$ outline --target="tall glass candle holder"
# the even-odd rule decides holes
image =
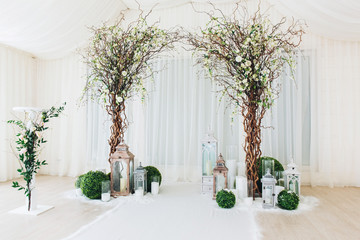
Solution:
[[[106,202],[110,201],[110,196],[111,192],[110,185],[110,181],[108,180],[104,181],[102,181],[101,186],[102,186],[101,191],[102,191],[101,198],[102,201]]]
[[[157,195],[159,192],[159,187],[160,177],[158,176],[154,176],[152,177],[151,188],[151,192],[153,195]]]

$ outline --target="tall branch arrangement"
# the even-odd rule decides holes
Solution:
[[[16,142],[17,146],[16,148],[19,154],[19,160],[20,168],[16,170],[18,171],[25,181],[25,186],[20,185],[17,181],[14,181],[12,187],[19,190],[24,190],[25,194],[28,198],[28,212],[31,208],[31,203],[32,185],[33,175],[44,165],[48,165],[44,159],[43,161],[39,160],[38,156],[40,152],[40,148],[42,144],[48,142],[42,137],[42,132],[48,129],[45,124],[52,118],[55,118],[59,116],[64,109],[65,104],[59,108],[51,107],[50,109],[42,111],[38,115],[33,118],[27,119],[26,116],[24,121],[18,120],[9,120],[7,123],[14,124],[18,127],[20,131],[16,135],[17,139]]]
[[[294,57],[304,31],[300,22],[293,22],[285,28],[287,22],[285,18],[276,24],[272,24],[266,15],[260,14],[260,8],[253,16],[237,17],[242,15],[239,11],[235,11],[232,17],[225,16],[220,10],[216,9],[220,14],[220,18],[208,13],[210,19],[205,28],[201,29],[201,34],[195,34],[189,33],[188,40],[198,55],[198,60],[207,70],[210,76],[220,88],[221,97],[226,96],[235,113],[242,113],[244,130],[246,134],[244,148],[246,155],[245,160],[247,168],[247,179],[253,181],[253,193],[260,192],[255,183],[258,179],[256,161],[261,155],[261,122],[267,109],[271,107],[279,90],[275,85],[274,80],[278,78],[282,72],[285,65],[289,65],[293,71],[295,64]]]
[[[126,26],[122,17],[115,25],[108,26],[104,24],[101,28],[92,27],[93,35],[90,45],[85,50],[84,59],[90,70],[87,83],[84,92],[91,96],[91,98],[97,100],[102,103],[107,112],[112,117],[111,135],[109,140],[110,150],[110,155],[116,150],[116,146],[124,141],[124,134],[128,125],[127,117],[125,112],[127,100],[138,94],[144,99],[147,92],[143,81],[153,75],[150,61],[156,58],[159,54],[174,48],[174,44],[179,38],[178,34],[169,30],[160,29],[157,24],[147,25],[146,18],[150,13],[145,16],[140,15],[137,20]]]

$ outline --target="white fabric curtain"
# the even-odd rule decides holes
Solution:
[[[17,160],[17,156],[15,138],[17,127],[6,123],[9,119],[22,119],[25,114],[13,112],[12,108],[16,106],[32,106],[34,103],[34,99],[36,92],[36,86],[34,85],[36,78],[36,61],[30,54],[4,46],[0,46],[0,137],[0,181],[5,181],[19,176],[16,170],[19,166]]]
[[[41,157],[47,160],[48,165],[43,167],[39,173],[64,176],[63,175],[75,176],[85,171],[85,160],[87,156],[86,145],[86,111],[85,107],[81,107],[79,103],[85,83],[86,69],[79,56],[75,54],[59,60],[39,60],[37,74],[37,87],[36,106],[43,108],[48,108],[52,106],[58,106],[66,101],[65,112],[58,118],[52,119],[49,123],[50,127],[45,134],[45,138],[49,140],[45,145]]]
[[[306,11],[299,11],[301,2],[291,1],[273,1],[263,2],[263,10],[271,4],[275,5],[268,12],[272,18],[276,19],[293,11],[310,24],[310,33],[306,35],[302,47],[303,54],[298,58],[298,69],[296,73],[296,85],[284,78],[283,90],[272,110],[268,112],[264,125],[275,127],[263,130],[263,153],[278,158],[285,166],[291,155],[301,168],[305,182],[315,185],[343,185],[360,186],[360,178],[356,171],[360,166],[357,160],[360,130],[358,124],[360,116],[358,109],[360,101],[357,91],[359,83],[360,37],[357,33],[358,16],[352,13],[358,8],[358,3],[352,4],[344,3],[341,7],[333,0],[322,4],[322,17],[329,16],[329,22],[336,23],[330,29],[324,27],[325,21],[317,21],[315,17],[317,3],[305,2],[308,11],[314,13],[309,16]],[[231,125],[229,110],[225,110],[223,103],[219,103],[215,93],[215,87],[201,75],[197,76],[197,69],[193,67],[191,57],[181,53],[180,56],[159,59],[157,69],[166,64],[168,68],[156,77],[153,87],[145,104],[134,101],[129,104],[128,113],[131,123],[126,137],[137,162],[158,166],[168,180],[196,180],[199,172],[200,164],[200,140],[210,124],[220,142],[219,151],[225,154],[227,145],[238,145],[240,161],[244,154],[242,150],[243,138],[241,118],[237,118]],[[85,35],[73,35],[72,40],[61,46],[62,50],[60,56],[47,44],[45,56],[57,57],[68,54],[57,60],[33,60],[30,55],[11,50],[1,50],[1,88],[2,94],[1,108],[4,113],[16,105],[30,104],[47,107],[68,101],[66,113],[60,118],[53,121],[48,136],[48,140],[42,156],[50,163],[41,172],[56,175],[76,175],[90,169],[107,167],[108,140],[110,122],[106,120],[107,115],[94,104],[78,108],[76,104],[84,85],[86,69],[76,55],[69,54],[65,48],[72,49],[85,39]],[[154,10],[150,20],[160,20],[163,27],[172,27],[178,24],[190,30],[195,30],[209,19],[205,14],[195,13],[191,5],[181,1],[180,5]],[[7,146],[2,138],[1,146],[1,180],[13,178],[16,167],[6,160]],[[42,56],[41,40],[46,38],[40,38],[31,41],[34,52]],[[219,5],[225,14],[230,14],[234,6],[231,2]],[[196,10],[208,10],[212,8],[201,3],[195,3]],[[11,75],[11,79],[26,79],[33,84],[25,87],[21,80],[7,81]],[[0,132],[8,135],[11,128],[3,124]],[[21,93],[10,96],[11,88],[17,87]],[[9,42],[18,43],[13,46],[21,46],[21,41],[8,37]],[[62,31],[63,40],[73,32]],[[135,15],[137,11],[128,11],[129,20]],[[19,65],[20,57],[14,58],[20,54],[26,61]],[[250,6],[253,10],[257,1],[250,1]],[[90,2],[91,5],[100,9],[101,5]],[[1,121],[8,120],[8,116],[1,115]],[[20,73],[20,69],[28,69],[26,74]],[[331,14],[339,8],[338,15]],[[105,7],[102,16],[106,15]],[[54,46],[60,42],[54,41]],[[344,21],[337,21],[339,17]],[[99,19],[105,19],[99,15]]]

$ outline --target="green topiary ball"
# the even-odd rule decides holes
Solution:
[[[236,200],[236,198],[232,191],[220,190],[216,195],[216,202],[218,203],[219,207],[224,208],[230,208],[234,207]]]
[[[75,182],[75,188],[80,188],[81,182],[83,178],[85,175],[85,174],[81,175],[80,175]]]
[[[296,193],[291,191],[285,190],[284,190],[279,193],[277,198],[278,200],[278,206],[283,209],[290,210],[295,210],[298,206],[299,202],[299,198]]]
[[[162,177],[160,172],[156,167],[150,166],[145,166],[147,167],[143,167],[147,170],[147,191],[150,192],[151,192],[151,187],[152,177],[155,176],[159,176],[160,180],[159,181],[159,186],[161,185]]]
[[[101,171],[91,171],[83,175],[80,185],[82,191],[85,196],[91,199],[100,199],[101,197],[101,182],[107,180],[108,180],[108,176],[104,173]]]

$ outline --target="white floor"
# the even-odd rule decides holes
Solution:
[[[115,207],[99,217],[91,223],[83,227],[65,239],[70,240],[106,239],[133,240],[148,239],[167,240],[214,239],[259,239],[259,234],[253,212],[249,209],[238,206],[231,209],[221,209],[217,205],[209,196],[199,194],[200,184],[174,183],[162,185],[160,194],[156,196],[148,194],[142,198],[137,198],[134,196],[117,198],[108,203],[94,202],[94,206],[101,204],[115,204]],[[84,199],[78,199],[78,201],[84,201]]]

